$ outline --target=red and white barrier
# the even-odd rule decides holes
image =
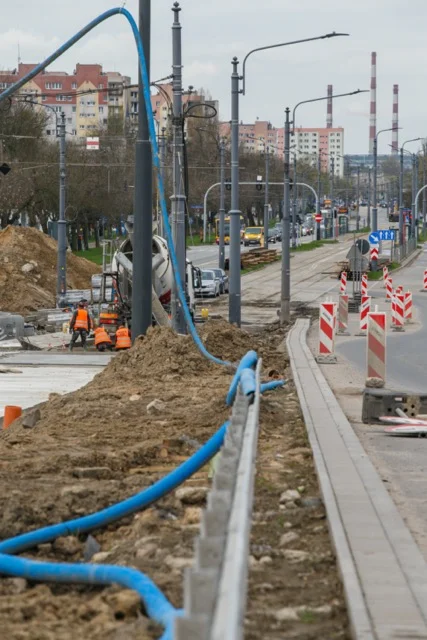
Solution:
[[[361,295],[363,296],[367,296],[368,294],[368,281],[367,274],[362,274],[361,287]]]
[[[349,335],[348,328],[348,309],[349,295],[339,295],[338,315],[338,334],[345,335]]]
[[[370,257],[371,263],[373,260],[378,261],[379,253],[378,246],[372,246],[370,252]]]
[[[389,271],[387,266],[384,266],[383,269],[383,284],[384,288],[386,287],[386,283],[388,278]]]
[[[425,270],[424,271],[423,283],[423,287],[422,291],[427,291],[427,269]]]
[[[386,371],[386,313],[382,312],[370,312],[368,316],[367,351],[367,374],[366,387],[382,387],[385,385]]]
[[[360,335],[366,335],[368,324],[368,315],[371,309],[371,297],[362,295],[360,309]]]
[[[345,295],[346,294],[347,280],[347,272],[343,271],[342,273],[341,271],[340,288],[340,293],[341,295]]]
[[[392,328],[396,331],[404,331],[405,315],[405,301],[404,294],[395,293],[393,297],[392,304]]]
[[[393,293],[393,281],[390,275],[388,278],[386,282],[386,302],[391,302]]]
[[[410,292],[405,292],[404,296],[405,300],[405,322],[411,322],[413,317],[413,308],[412,293]]]
[[[332,302],[324,302],[320,304],[319,333],[319,354],[317,360],[320,362],[327,363],[336,362],[336,357],[334,354],[335,328],[336,319],[335,315],[336,309],[336,304]]]
[[[396,293],[400,295],[401,294],[403,293],[403,287],[404,286],[400,285],[396,288]]]

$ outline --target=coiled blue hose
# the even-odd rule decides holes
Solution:
[[[12,556],[0,554],[0,574],[12,576],[18,576],[30,580],[47,582],[80,583],[94,585],[108,585],[115,583],[123,587],[135,590],[139,595],[144,603],[148,616],[165,627],[165,635],[173,626],[173,622],[178,612],[153,582],[146,576],[135,569],[125,567],[110,565],[58,563],[42,562],[24,559]]]

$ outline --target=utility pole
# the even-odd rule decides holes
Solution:
[[[335,163],[335,159],[332,155],[330,159],[331,164],[330,181],[330,188],[331,210],[331,225],[332,239],[335,239],[335,232],[334,209],[334,185]]]
[[[265,160],[265,188],[264,211],[264,248],[268,249],[268,239],[269,217],[269,149],[270,148],[266,147]]]
[[[174,21],[172,27],[173,59],[172,65],[173,75],[172,83],[173,89],[173,193],[171,197],[171,205],[173,239],[177,260],[179,273],[182,284],[185,288],[186,262],[185,213],[185,195],[183,191],[183,113],[182,96],[183,92],[182,83],[182,58],[181,25],[179,19],[179,13],[181,9],[178,2],[173,4]],[[177,289],[175,284],[172,295],[172,325],[176,332],[186,334],[186,327],[184,315],[179,300]]]
[[[321,154],[319,149],[318,160],[318,174],[317,178],[318,178],[318,191],[317,207],[316,214],[320,216],[320,207],[321,179]],[[316,227],[316,239],[319,240],[321,239],[320,227],[320,223],[315,223]]]
[[[138,106],[138,131],[136,143],[134,205],[132,303],[132,337],[134,341],[137,336],[145,333],[152,323],[152,305],[151,301],[152,285],[152,156],[147,117],[145,106],[142,79],[139,72]],[[150,58],[151,0],[139,0],[139,31],[142,41],[148,76],[150,82]]]
[[[358,165],[357,168],[357,206],[356,213],[357,211],[356,226],[356,231],[359,231],[360,225],[359,227],[360,221],[360,217],[359,213],[360,205],[360,165]]]
[[[62,110],[60,123],[57,123],[59,139],[59,173],[60,177],[59,196],[58,242],[57,280],[57,306],[59,307],[61,302],[64,298],[66,293],[66,263],[67,239],[65,213],[65,189],[66,171],[65,148],[65,139],[66,133],[65,114]]]
[[[224,241],[225,229],[225,161],[225,142],[223,138],[220,141],[220,195],[219,218],[219,268],[224,269],[225,263],[225,245]]]
[[[399,241],[400,247],[403,247],[404,241],[404,226],[403,203],[403,177],[404,173],[403,169],[404,163],[404,150],[403,145],[400,149],[400,159],[399,182]]]
[[[369,166],[368,171],[368,187],[367,204],[368,202],[367,209],[367,225],[370,229],[371,221],[371,169]]]
[[[297,205],[298,199],[297,176],[297,162],[296,149],[294,149],[293,162],[293,197],[292,220],[292,246],[296,248],[297,242],[296,230],[297,218]]]
[[[412,183],[411,206],[411,223],[410,227],[411,233],[411,238],[413,238],[415,229],[415,205],[414,201],[416,192],[416,180],[415,176],[416,172],[416,154],[412,153]]]
[[[422,208],[423,216],[423,234],[425,231],[426,225],[427,203],[426,195],[426,191],[424,189],[423,194]],[[424,141],[423,146],[423,185],[426,185],[427,176],[426,163],[426,144]]]
[[[240,327],[241,323],[241,285],[240,236],[239,184],[239,84],[238,61],[237,56],[232,59],[231,92],[231,208],[229,213],[230,219],[230,242],[229,265],[229,322]]]
[[[160,163],[160,172],[163,184],[165,184],[165,171],[166,149],[166,135],[165,137],[166,128],[162,127],[161,131],[163,132],[159,136],[159,141]],[[159,233],[161,237],[164,237],[164,230],[163,219],[160,214],[159,221]]]
[[[282,225],[282,259],[281,282],[281,296],[280,319],[280,325],[290,321],[290,173],[289,169],[290,141],[290,121],[289,119],[290,109],[286,108],[286,115],[284,133],[284,199]]]
[[[417,212],[417,208],[415,204],[415,198],[418,191],[418,185],[419,179],[418,181],[419,165],[419,157],[418,153],[414,154],[415,160],[414,184],[413,203],[414,201],[413,208],[414,209],[413,216],[413,237],[418,238],[418,225],[419,221],[414,219]]]

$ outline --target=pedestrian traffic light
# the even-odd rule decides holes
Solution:
[[[262,191],[263,186],[262,183],[262,176],[258,175],[257,178],[256,190],[261,191]]]
[[[230,181],[226,181],[225,184],[225,186],[226,190],[230,191],[231,189],[231,183]]]

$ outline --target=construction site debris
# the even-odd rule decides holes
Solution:
[[[55,306],[55,299],[57,275],[56,269],[57,261],[57,242],[52,238],[34,228],[9,226],[0,232],[0,310],[18,313],[25,315],[40,308]],[[81,289],[90,287],[91,275],[100,272],[100,267],[87,260],[68,253],[67,258],[67,287],[74,289]]]

